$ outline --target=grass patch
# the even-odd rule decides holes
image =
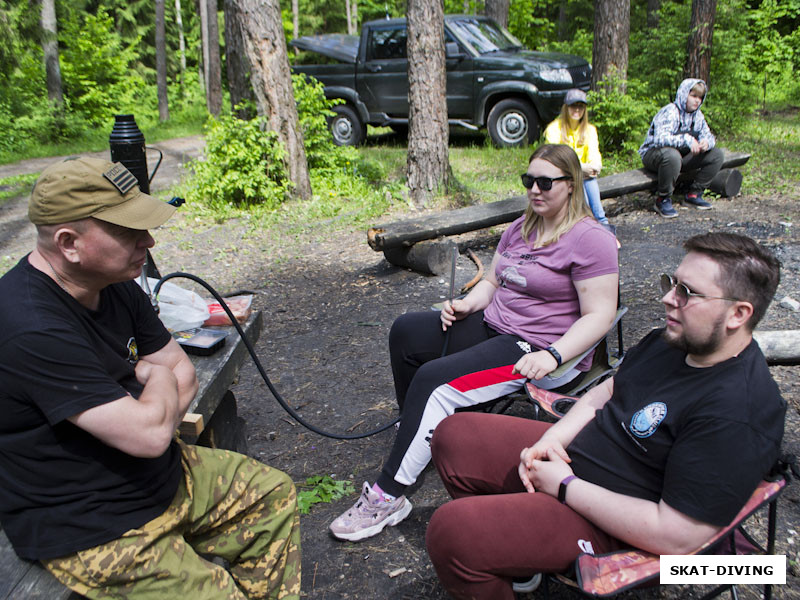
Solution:
[[[80,135],[69,140],[59,142],[43,143],[36,141],[12,150],[0,153],[0,164],[6,164],[28,159],[56,156],[68,156],[100,151],[109,150],[109,138],[114,122],[109,122],[107,130],[87,130]],[[151,145],[163,140],[202,134],[203,120],[181,121],[172,120],[162,124],[156,124],[142,129],[147,144]]]
[[[4,205],[9,199],[29,194],[35,181],[38,177],[38,173],[31,173],[4,178],[0,179],[0,206]]]

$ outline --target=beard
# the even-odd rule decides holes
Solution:
[[[665,329],[663,335],[664,340],[670,345],[691,355],[698,356],[706,356],[711,354],[721,346],[724,334],[724,315],[721,315],[713,324],[710,332],[703,338],[687,334],[684,328],[683,334],[674,334]]]

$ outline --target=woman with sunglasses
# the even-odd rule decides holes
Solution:
[[[329,528],[335,537],[353,542],[377,534],[388,525],[396,525],[410,513],[411,505],[404,495],[430,461],[430,440],[437,425],[455,410],[488,403],[521,388],[529,378],[552,390],[575,383],[591,365],[591,352],[568,373],[552,381],[543,378],[562,364],[592,347],[611,327],[617,308],[618,276],[617,246],[614,236],[593,219],[583,198],[581,166],[574,151],[565,145],[543,145],[533,153],[523,180],[529,202],[525,214],[512,223],[501,238],[487,274],[465,298],[446,303],[440,314],[430,311],[403,314],[394,323],[388,340],[397,400],[401,410],[401,422],[392,450],[373,486],[365,481],[360,499],[333,522]]]
[[[580,161],[584,179],[583,187],[586,200],[596,220],[606,226],[610,226],[602,205],[597,177],[602,167],[602,160],[599,148],[598,136],[596,127],[588,122],[587,100],[586,93],[579,89],[568,90],[559,116],[549,124],[544,133],[545,141],[552,144],[565,144],[571,147],[576,153]]]

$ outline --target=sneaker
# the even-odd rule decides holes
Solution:
[[[689,205],[693,206],[699,210],[709,210],[713,207],[708,201],[704,200],[701,194],[691,193],[685,195],[685,203]]]
[[[512,585],[513,591],[518,594],[523,593],[529,593],[535,591],[540,586],[543,577],[542,573],[535,573],[530,579],[522,580],[514,579]]]
[[[674,218],[678,216],[678,212],[674,208],[670,197],[660,197],[662,198],[657,198],[654,206],[656,211],[663,217],[668,218]]]
[[[330,524],[329,528],[331,533],[337,538],[352,541],[358,541],[378,534],[387,526],[395,526],[407,517],[413,508],[411,504],[403,495],[390,502],[384,499],[365,482],[359,499],[351,508],[343,513]]]

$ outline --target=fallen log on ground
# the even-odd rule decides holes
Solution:
[[[453,241],[423,241],[412,246],[401,246],[388,249],[384,251],[385,258],[391,263],[398,266],[410,268],[415,271],[428,274],[440,275],[448,272],[451,262],[453,249],[458,247]]]
[[[409,247],[418,242],[450,235],[456,235],[513,221],[522,214],[528,202],[524,195],[490,203],[475,205],[455,210],[427,215],[423,217],[373,226],[368,231],[368,243],[375,251],[384,251],[392,248]],[[598,178],[602,199],[653,188],[656,183],[656,174],[640,169]],[[741,184],[741,173],[733,167],[745,164],[749,158],[750,154],[725,151],[723,169],[712,183],[712,190],[725,196],[738,194]]]
[[[772,364],[796,364],[800,363],[800,330],[782,330],[764,331],[756,330],[753,334],[768,362]]]

